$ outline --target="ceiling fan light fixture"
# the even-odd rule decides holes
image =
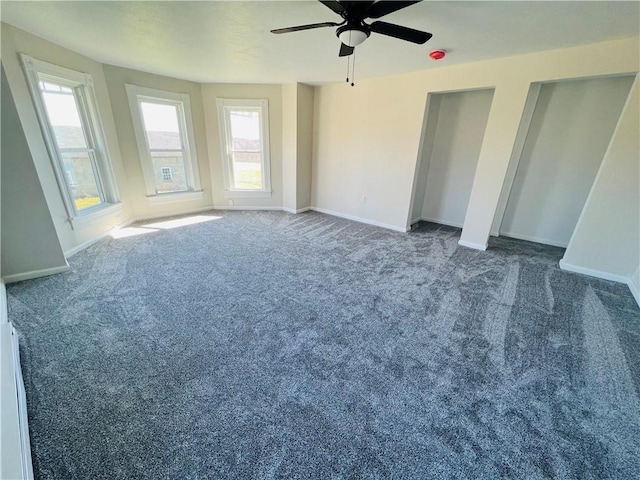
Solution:
[[[361,44],[369,37],[370,33],[366,31],[359,29],[350,27],[346,27],[346,28],[338,30],[338,36],[341,42],[346,45],[350,47],[355,47]]]

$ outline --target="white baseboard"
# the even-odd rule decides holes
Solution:
[[[561,259],[558,264],[562,270],[588,275],[594,277],[626,284],[630,290],[639,307],[640,307],[640,286],[636,285],[632,277],[627,277],[611,273],[569,264],[562,259]]]
[[[91,239],[64,252],[64,256],[68,259],[79,252],[87,248],[101,240],[107,236],[110,232],[106,232],[95,237]],[[123,225],[115,228],[122,228]],[[127,222],[128,225],[132,222]]]
[[[4,281],[0,278],[0,325],[8,322],[8,315],[7,304],[6,289]]]
[[[501,236],[538,243],[559,247],[563,248],[567,248],[567,243],[542,238],[523,235],[506,232],[502,231],[498,233],[500,237]]]
[[[622,283],[629,284],[629,278],[619,275],[597,270],[569,264],[562,259],[559,261],[559,265],[562,270],[588,275],[594,277],[613,281]]]
[[[281,210],[282,210],[289,213],[296,214],[303,213],[309,211],[313,210],[312,209],[311,207],[306,207],[299,209],[293,209],[285,207],[282,207]]]
[[[12,275],[4,276],[3,277],[4,282],[7,284],[47,276],[53,275],[58,273],[62,273],[71,270],[67,262],[65,266],[56,267],[45,269],[26,272]]]
[[[459,239],[458,244],[465,247],[477,250],[485,251],[487,249],[487,245],[485,244],[480,244],[472,242],[464,241],[465,240],[460,240]]]
[[[354,221],[384,228],[403,233],[405,233],[408,231],[407,227],[401,227],[372,220],[367,219],[338,212],[322,208],[316,207],[310,207],[311,210],[326,214],[343,218]]]
[[[632,279],[629,279],[627,283],[628,286],[638,305],[640,308],[640,287],[634,283]]]

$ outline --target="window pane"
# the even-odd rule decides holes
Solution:
[[[259,112],[255,111],[231,111],[230,115],[231,135],[233,143],[233,151],[260,152],[260,123]]]
[[[233,152],[233,167],[234,189],[260,190],[263,188],[262,177],[262,157],[260,153]]]
[[[174,105],[159,104],[146,102],[141,102],[140,105],[150,150],[175,149],[182,150],[182,145],[178,120],[178,108]]]
[[[78,211],[100,204],[102,201],[100,197],[99,190],[91,159],[89,153],[62,153],[65,173],[70,189],[72,198]]]
[[[82,127],[78,106],[72,91],[68,88],[49,83],[41,82],[40,85],[47,114],[58,145],[61,149],[70,148],[87,148],[87,142]]]
[[[169,152],[165,153],[161,152],[151,152],[152,162],[156,184],[157,193],[167,193],[188,190],[184,161],[183,157],[181,153]]]

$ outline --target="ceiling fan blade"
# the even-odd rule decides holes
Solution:
[[[303,25],[283,28],[271,30],[271,33],[278,34],[286,33],[305,30],[326,27],[335,26],[339,26],[340,24],[333,22],[322,22],[324,23],[319,23]]]
[[[375,2],[368,10],[367,13],[367,18],[372,18],[377,19],[394,12],[414,4],[418,3],[422,0],[406,1],[388,1],[383,0]]]
[[[320,2],[329,8],[336,13],[340,15],[346,11],[345,7],[335,0],[319,0]]]
[[[425,32],[402,26],[380,21],[375,21],[370,26],[371,31],[377,33],[393,37],[418,44],[424,44],[432,37],[432,33]]]
[[[351,47],[341,42],[341,46],[339,52],[339,57],[349,56],[349,55],[353,54],[354,50],[354,47]]]

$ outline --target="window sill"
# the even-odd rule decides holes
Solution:
[[[236,190],[225,190],[225,198],[270,198],[272,195],[272,191],[266,191]]]
[[[170,193],[160,194],[151,196],[147,196],[147,201],[149,205],[153,206],[158,205],[162,205],[181,202],[200,200],[203,198],[203,193],[202,189],[197,191],[193,191]]]
[[[77,230],[75,229],[86,227],[96,223],[101,219],[107,216],[116,216],[122,213],[122,203],[116,203],[114,204],[107,204],[69,219],[73,230]]]

